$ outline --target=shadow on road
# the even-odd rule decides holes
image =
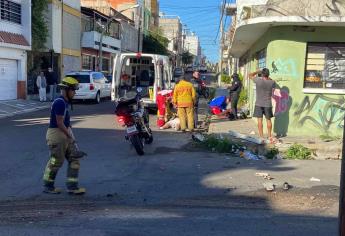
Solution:
[[[139,158],[124,137],[123,129],[115,126],[112,113],[107,112],[83,115],[76,110],[73,125],[81,147],[90,155],[81,162],[80,183],[89,190],[85,196],[75,197],[64,194],[54,196],[41,194],[41,178],[48,156],[44,138],[47,125],[47,117],[42,113],[33,117],[26,116],[0,121],[3,129],[0,143],[2,170],[0,174],[2,189],[0,193],[0,234],[12,232],[12,235],[59,235],[67,233],[71,235],[296,235],[336,235],[337,220],[334,211],[338,190],[335,186],[325,186],[309,190],[296,188],[287,191],[266,192],[263,187],[240,190],[233,187],[238,182],[242,182],[243,189],[259,184],[241,178],[250,170],[268,170],[278,172],[287,172],[297,168],[286,166],[282,161],[260,162],[247,161],[233,156],[225,156],[199,150],[188,150],[184,149],[191,138],[189,134],[165,131],[154,131],[155,140],[153,146],[145,146],[146,155]],[[64,186],[66,170],[63,166],[57,178],[57,186]],[[311,192],[317,198],[311,200]],[[328,194],[316,196],[324,192]]]

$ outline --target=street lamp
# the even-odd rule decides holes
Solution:
[[[106,24],[102,26],[103,29],[100,36],[99,51],[99,56],[98,71],[102,71],[103,63],[102,57],[103,37],[109,26],[114,19],[121,13],[125,11],[139,7],[139,4],[136,4],[132,6],[117,12],[110,18],[108,19]]]

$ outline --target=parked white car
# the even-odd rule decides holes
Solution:
[[[99,72],[89,71],[80,71],[78,72],[72,72],[67,74],[66,76],[75,78],[79,83],[79,88],[76,92],[75,96],[74,97],[75,100],[94,100],[95,103],[100,103],[102,97],[103,98],[110,97],[111,93],[111,84],[106,78],[103,73]]]

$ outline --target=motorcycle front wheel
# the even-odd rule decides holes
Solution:
[[[138,155],[144,155],[144,151],[143,148],[144,148],[141,138],[140,139],[139,135],[134,135],[130,137],[130,141],[134,147]]]

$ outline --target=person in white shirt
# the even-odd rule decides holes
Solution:
[[[47,83],[46,78],[43,71],[42,70],[37,78],[36,83],[36,84],[39,90],[39,98],[41,102],[43,102],[47,100],[46,95],[46,91]]]
[[[162,129],[167,129],[171,128],[175,130],[176,131],[178,131],[180,128],[180,120],[177,116],[176,118],[170,120],[164,124],[165,125],[159,128]]]

